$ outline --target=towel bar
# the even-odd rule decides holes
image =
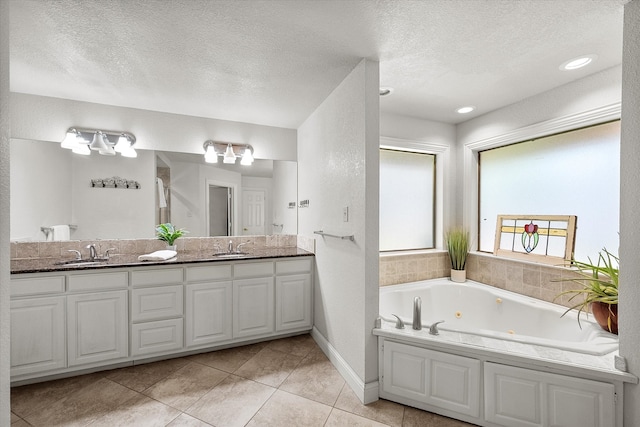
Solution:
[[[315,231],[312,233],[324,236],[332,237],[341,239],[346,240],[355,241],[354,235],[336,235],[328,233],[326,233],[321,230],[317,231]]]

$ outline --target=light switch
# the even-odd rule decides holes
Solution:
[[[343,222],[347,222],[349,221],[348,217],[349,215],[348,213],[349,209],[348,207],[344,207],[343,210]]]

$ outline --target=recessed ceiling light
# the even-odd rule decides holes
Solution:
[[[596,59],[597,55],[590,54],[592,55],[585,55],[580,57],[574,58],[565,62],[560,65],[560,70],[567,71],[578,69],[588,65]]]
[[[467,106],[456,109],[455,111],[460,114],[466,114],[471,112],[475,110],[475,107],[473,106]]]
[[[394,90],[393,88],[389,87],[380,87],[379,90],[379,95],[382,96],[386,96],[391,94]]]

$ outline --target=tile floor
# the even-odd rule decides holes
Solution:
[[[364,406],[308,334],[268,342],[58,380],[13,388],[11,392],[11,427],[36,426],[200,426],[339,426],[462,427],[471,425],[462,422],[383,400]]]

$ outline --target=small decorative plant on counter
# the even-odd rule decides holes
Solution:
[[[171,223],[164,223],[156,226],[156,236],[158,239],[166,242],[168,246],[175,250],[175,241],[189,231],[182,229],[175,228]]]
[[[451,263],[451,280],[455,282],[466,282],[466,263],[469,250],[469,232],[461,228],[453,228],[445,233],[445,242]]]
[[[563,315],[572,310],[578,310],[578,323],[580,323],[580,315],[590,309],[596,320],[601,327],[609,332],[618,334],[617,318],[619,258],[603,248],[599,253],[596,265],[588,258],[589,262],[572,261],[572,265],[577,268],[578,277],[564,280],[580,284],[580,288],[565,291],[556,296],[556,299],[564,295],[571,295],[569,302],[580,296],[584,297],[581,301],[567,309]]]

